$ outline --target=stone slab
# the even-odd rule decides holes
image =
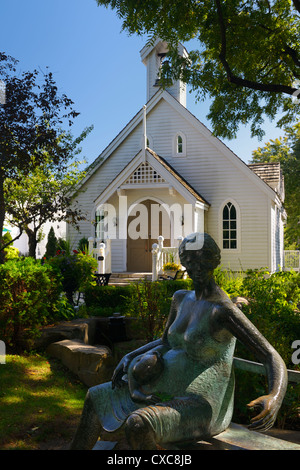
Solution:
[[[114,362],[111,350],[106,346],[92,346],[79,341],[67,340],[63,340],[49,345],[46,350],[47,354],[58,359],[74,373],[78,376],[81,381],[89,387],[108,381],[111,379],[114,366]]]
[[[244,426],[232,423],[227,430],[212,438],[206,441],[200,441],[194,444],[188,445],[176,445],[176,449],[195,450],[300,450],[300,445],[295,443],[273,437],[263,433],[249,430]]]

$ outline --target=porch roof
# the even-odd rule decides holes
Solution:
[[[101,194],[94,201],[95,204],[102,204],[117,190],[122,186],[131,173],[135,171],[142,162],[146,160],[151,165],[156,163],[156,168],[167,182],[174,185],[175,189],[177,189],[179,193],[182,192],[189,194],[192,199],[204,205],[208,208],[210,205],[179,173],[163,158],[158,155],[151,148],[146,148],[145,155],[143,150],[140,150],[115,178],[111,182]],[[156,184],[152,187],[159,187]],[[136,185],[137,189],[140,186]]]
[[[148,152],[170,173],[174,178],[192,194],[195,198],[197,200],[202,203],[210,206],[210,203],[203,198],[182,176],[162,157],[158,155],[152,150],[148,148],[147,147]]]

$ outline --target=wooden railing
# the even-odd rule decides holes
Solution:
[[[300,250],[285,250],[284,253],[284,269],[285,271],[292,270],[299,272],[300,272]]]
[[[163,271],[163,267],[166,263],[173,262],[180,265],[180,263],[178,251],[178,247],[181,241],[182,241],[182,237],[179,238],[177,246],[171,247],[164,247],[164,237],[159,235],[158,239],[158,243],[152,244],[152,281],[157,280],[159,276]]]

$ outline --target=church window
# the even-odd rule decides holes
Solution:
[[[175,137],[174,142],[174,155],[177,156],[185,157],[186,155],[186,139],[185,135],[181,132],[178,132]]]
[[[178,154],[182,154],[183,150],[183,140],[180,134],[179,136],[178,134],[177,139],[177,152]]]
[[[237,215],[237,211],[235,205],[231,202],[227,202],[223,209],[222,225],[222,229],[223,249],[237,249],[238,241],[238,236],[237,229],[238,231],[237,222],[238,224]]]

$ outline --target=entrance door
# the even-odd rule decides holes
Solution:
[[[165,214],[160,213],[158,219],[152,220],[151,216],[151,206],[154,204],[158,205],[158,203],[149,199],[142,202],[143,206],[145,206],[145,210],[141,211],[137,211],[134,215],[129,215],[127,223],[127,270],[130,272],[152,272],[152,245],[157,242],[157,237],[165,232],[162,231],[163,224],[168,223],[170,228],[170,221],[165,209],[160,208]],[[132,225],[141,234],[142,238],[133,239],[130,235],[132,234]],[[170,246],[170,238],[164,239],[164,246]],[[147,215],[146,220],[141,218],[142,213]],[[141,219],[144,220],[145,226],[142,227],[142,222],[140,223]],[[158,236],[155,238],[151,238],[154,234]],[[154,211],[156,214],[158,211]]]

